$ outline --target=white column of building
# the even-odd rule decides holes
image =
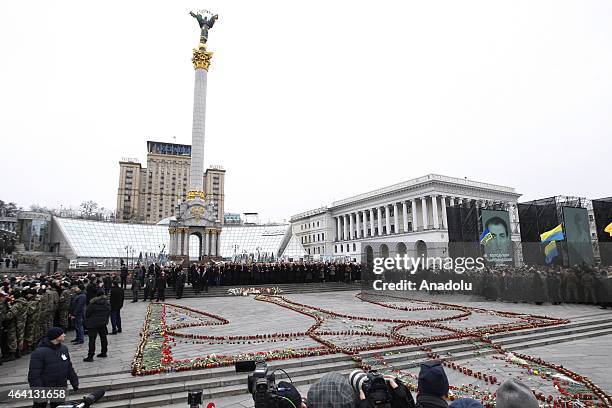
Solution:
[[[386,233],[388,236],[391,232],[390,233],[391,227],[390,212],[390,208],[389,204],[387,204],[384,206],[385,210],[385,223]]]
[[[382,214],[381,207],[377,207],[378,226],[378,234],[376,235],[381,236],[382,234]]]
[[[222,256],[221,252],[220,251],[220,238],[221,230],[218,230],[217,233],[216,248],[216,252],[217,256]]]
[[[418,224],[417,209],[416,198],[412,198],[414,199],[411,199],[412,221],[412,230],[417,232],[418,228]]]
[[[368,228],[367,223],[367,210],[363,210],[365,211],[362,211],[363,215],[363,226],[362,237],[364,237],[364,238],[368,236],[367,232]]]
[[[397,203],[395,203],[393,204],[394,214],[394,221],[395,225],[394,229],[395,233],[399,233],[399,211]]]
[[[347,216],[349,216],[349,240],[353,239],[354,235],[354,227],[353,214],[351,213]]]
[[[189,252],[189,234],[190,233],[186,232],[184,234],[185,255],[189,257],[190,253]]]
[[[211,238],[211,256],[216,256],[216,231],[212,231]]]
[[[403,225],[403,232],[408,232],[408,221],[407,202],[403,200],[402,205]]]
[[[210,255],[209,240],[209,236],[210,230],[205,230],[205,231],[202,237],[203,244],[203,255],[206,256]]]
[[[348,240],[348,224],[347,220],[348,216],[344,214],[343,219],[343,240]]]
[[[422,209],[422,213],[423,229],[424,230],[428,229],[428,222],[427,205],[427,201],[426,203],[427,197],[425,196],[421,198]]]
[[[375,235],[375,228],[374,213],[374,209],[370,209],[370,237],[376,236]]]
[[[447,229],[448,225],[447,224],[447,217],[446,202],[446,198],[445,196],[441,196],[442,219],[442,228]]]
[[[357,211],[355,214],[356,227],[355,232],[355,238],[357,239],[361,237],[361,230],[360,215],[360,211]]]
[[[341,239],[341,224],[340,217],[336,217],[336,241],[340,241]]]
[[[449,204],[451,207],[455,205],[454,197],[451,196],[449,202],[450,200]]]
[[[434,229],[439,229],[439,221],[437,199],[437,195],[432,195],[432,205],[433,225]]]

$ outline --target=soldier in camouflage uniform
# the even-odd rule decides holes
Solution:
[[[27,293],[26,297],[28,301],[27,319],[24,337],[24,346],[26,352],[32,352],[36,347],[39,339],[38,337],[38,333],[40,322],[40,300],[35,289],[30,289]]]
[[[40,290],[39,293],[40,296],[39,327],[38,333],[40,334],[47,333],[51,326],[49,326],[49,316],[51,313],[51,306],[50,296],[47,288],[43,285]]]
[[[58,311],[59,301],[58,285],[56,281],[52,281],[48,290],[50,296],[51,308],[50,312],[48,325],[48,329],[55,326],[54,322],[57,311]]]
[[[20,290],[16,289],[13,292],[14,300],[9,305],[5,320],[7,336],[7,347],[9,354],[5,360],[6,361],[10,361],[20,357],[23,346],[25,327],[27,316],[27,300],[22,297]]]
[[[8,302],[7,298],[3,295],[0,295],[0,357],[5,357],[2,354],[3,345],[2,342],[4,330],[4,325],[5,325],[4,321],[8,312],[8,306],[7,302]],[[1,361],[2,361],[0,358],[0,365],[2,364]]]
[[[70,304],[72,293],[67,282],[62,285],[62,291],[59,300],[58,309],[59,327],[63,328],[64,331],[67,331],[69,326],[69,314]]]

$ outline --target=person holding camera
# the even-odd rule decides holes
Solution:
[[[415,403],[411,393],[405,385],[397,378],[390,376],[385,376],[375,371],[371,371],[367,373],[361,370],[355,370],[349,376],[349,380],[354,390],[358,393],[359,397],[358,408],[386,407],[391,408],[411,408],[415,407]]]

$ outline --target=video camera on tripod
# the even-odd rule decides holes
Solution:
[[[301,398],[298,392],[292,384],[291,379],[287,373],[282,369],[272,370],[265,361],[256,362],[252,360],[235,362],[236,372],[253,372],[247,376],[247,383],[248,391],[252,394],[254,402],[254,408],[279,408],[286,407],[299,408],[301,404]],[[287,383],[281,380],[277,386],[275,372],[278,370],[283,371],[291,383]]]

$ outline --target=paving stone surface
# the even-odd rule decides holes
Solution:
[[[220,316],[228,320],[229,324],[224,325],[179,329],[186,333],[226,336],[238,336],[284,332],[306,331],[314,322],[313,318],[267,302],[256,301],[251,297],[204,298],[172,299],[168,303],[183,305]],[[82,362],[87,353],[87,343],[77,346],[68,344],[75,368],[83,382],[95,379],[90,376],[97,376],[96,380],[112,381],[114,377],[123,378],[129,371],[145,316],[147,303],[141,301],[136,303],[126,303],[122,311],[123,333],[109,337],[109,357],[89,363]],[[612,391],[612,379],[610,375],[612,340],[610,335],[524,350],[524,352],[567,367],[590,377],[606,391]],[[362,301],[355,297],[356,291],[339,292],[294,294],[286,295],[289,300],[349,315],[377,318],[422,320],[457,315],[457,310],[402,311],[387,308]],[[450,303],[472,307],[527,314],[544,315],[578,321],[592,317],[612,317],[612,310],[603,310],[587,305],[537,305],[518,303],[489,302],[461,295],[441,295],[431,296],[425,293],[411,293],[412,298]],[[242,344],[229,344],[222,342],[211,344],[192,344],[179,342],[174,350],[178,358],[189,358],[210,353],[238,353],[261,350],[265,345],[260,343]],[[0,366],[0,386],[26,382],[29,356],[25,356],[20,359]],[[487,313],[474,313],[467,318],[448,322],[451,327],[464,328],[503,323],[512,323],[517,319],[498,316]],[[241,395],[219,399],[217,406],[249,407],[253,405],[251,395]],[[419,327],[402,328],[402,334],[418,337],[443,334],[442,330]],[[356,331],[361,323],[343,321],[342,317],[330,319],[325,323],[324,330],[336,330],[351,324]],[[470,360],[470,365],[492,371],[493,358],[485,356]],[[315,345],[310,338],[303,337],[290,342],[272,343],[280,348],[292,343],[295,347]],[[372,321],[374,330],[387,330],[391,325]],[[398,301],[394,304],[419,308],[423,303]],[[300,390],[305,396],[308,386],[301,386]],[[71,332],[66,338],[71,339],[75,333]],[[449,373],[452,382],[454,373]]]

